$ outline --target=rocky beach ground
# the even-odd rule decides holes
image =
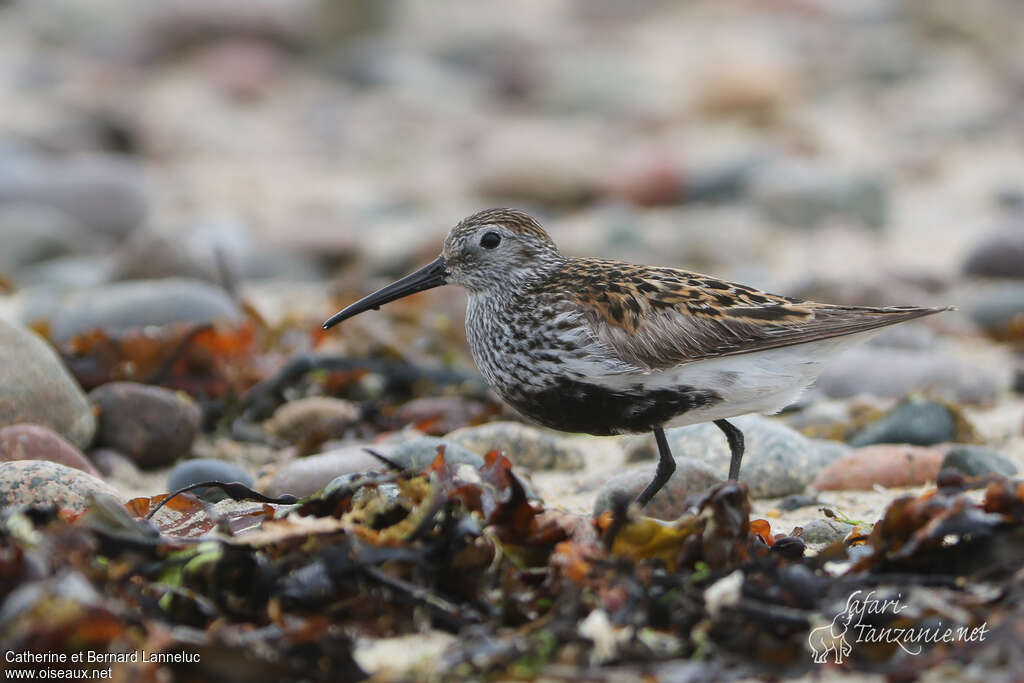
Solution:
[[[435,257],[448,227],[480,207],[515,206],[537,214],[563,252],[690,268],[787,295],[844,304],[956,306],[954,311],[891,329],[837,359],[801,399],[778,415],[738,418],[749,444],[742,475],[755,531],[775,550],[799,543],[809,565],[846,545],[853,576],[922,568],[926,558],[890,568],[902,496],[942,502],[944,512],[1019,524],[1020,511],[1002,493],[1024,468],[1024,175],[1021,95],[1024,12],[1012,2],[948,3],[525,3],[513,10],[492,3],[164,2],[0,2],[0,485],[0,639],[22,650],[71,647],[37,618],[52,597],[78,606],[68,623],[86,624],[95,647],[201,647],[257,657],[233,630],[214,644],[210,623],[306,628],[315,647],[339,646],[335,672],[399,680],[475,674],[628,679],[646,658],[663,678],[889,674],[995,679],[1010,670],[1005,649],[972,665],[953,655],[901,660],[893,653],[815,672],[795,630],[745,661],[716,629],[719,606],[703,591],[704,624],[641,618],[625,609],[624,587],[587,584],[579,573],[600,532],[613,555],[660,562],[704,591],[743,563],[747,531],[695,558],[683,539],[616,507],[617,492],[635,493],[649,480],[656,456],[651,435],[594,438],[526,425],[485,387],[469,356],[463,329],[464,294],[451,287],[417,295],[323,333],[318,325],[341,306]],[[505,579],[501,615],[475,613],[496,594],[468,596],[439,579],[420,588],[447,601],[371,620],[365,607],[331,607],[344,637],[299,609],[336,595],[311,589],[320,576],[275,544],[304,534],[341,533],[384,548],[410,547],[370,577],[386,600],[411,594],[427,562],[396,529],[443,498],[466,514],[464,534],[531,550],[509,566],[459,554],[472,577],[491,563]],[[148,588],[129,598],[120,579],[138,570],[109,541],[127,539],[163,560],[190,538],[230,530],[244,546],[278,569],[271,608],[220,604],[211,583],[147,575]],[[696,501],[707,490],[727,491],[728,447],[713,424],[669,430],[678,472],[644,513],[687,530],[694,510],[742,511],[746,504],[728,496]],[[335,492],[284,522],[270,518],[286,504],[231,501],[217,488],[166,507],[157,542],[134,524],[167,492],[205,481],[238,482],[271,499]],[[558,575],[580,589],[581,624],[510,645],[507,629],[570,619],[550,587]],[[818,597],[777,602],[819,617],[840,593],[804,577]],[[289,677],[329,675],[295,654],[266,660]],[[977,620],[986,610],[943,593],[938,612]],[[629,539],[650,532],[676,551],[616,546],[612,527]],[[94,635],[103,595],[111,600],[109,639]],[[97,496],[127,507],[96,522]],[[1012,527],[990,531],[1010,548],[1024,547]],[[988,609],[1011,626],[1023,617],[994,603]],[[650,597],[649,572],[640,568],[633,588]],[[768,594],[748,568],[744,594]],[[924,531],[939,502],[905,527]],[[291,652],[289,645],[262,631],[272,652]],[[1021,589],[1016,579],[997,586],[1004,598]],[[23,511],[56,505],[57,518]],[[396,500],[417,501],[397,518]],[[392,482],[394,464],[413,478]]]

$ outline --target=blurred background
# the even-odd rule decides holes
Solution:
[[[503,205],[526,209],[540,218],[564,252],[687,267],[788,294],[858,304],[958,304],[963,311],[933,323],[967,336],[979,325],[1001,339],[1020,337],[1024,307],[1024,113],[1024,6],[1012,0],[861,1],[807,0],[700,2],[573,0],[507,3],[275,0],[10,0],[0,3],[0,260],[6,310],[59,341],[98,323],[78,309],[103,304],[110,282],[184,277],[152,294],[155,308],[203,296],[187,288],[198,279],[239,293],[268,320],[290,315],[315,323],[341,305],[437,255],[446,229],[476,209]],[[396,307],[436,312],[419,333],[460,335],[463,294],[446,289]],[[993,387],[1005,387],[1013,372],[1001,361]]]
[[[1019,0],[476,0],[0,0],[0,561],[0,641],[42,651],[160,651],[177,637],[198,648],[210,675],[280,681],[274,652],[310,681],[355,653],[365,671],[424,666],[423,651],[439,655],[455,638],[426,639],[434,595],[470,596],[490,622],[466,630],[439,672],[522,655],[508,674],[520,679],[548,661],[643,661],[686,653],[668,677],[714,680],[748,674],[714,653],[733,649],[773,667],[794,657],[809,665],[797,611],[858,583],[828,583],[791,559],[846,538],[860,571],[891,574],[923,624],[991,618],[991,650],[962,649],[920,658],[923,666],[999,667],[1018,659],[1020,583],[990,583],[1020,565],[1018,484],[996,484],[984,513],[951,492],[1024,470],[1024,3]],[[465,293],[449,286],[419,294],[324,332],[319,325],[341,307],[437,257],[447,230],[470,213],[498,205],[523,209],[538,217],[564,253],[687,268],[788,295],[844,304],[950,306],[959,310],[893,328],[833,361],[801,401],[776,418],[739,417],[748,448],[742,469],[762,537],[782,560],[709,584],[708,564],[678,585],[616,561],[629,582],[564,592],[558,573],[585,575],[592,516],[633,497],[651,480],[655,448],[651,435],[598,438],[527,427],[483,385],[464,342]],[[482,564],[454,550],[482,528],[449,479],[409,508],[391,466],[418,472],[434,463],[441,445],[448,463],[480,468],[493,448],[506,454],[526,488],[508,486],[520,526],[524,491],[541,500],[579,544],[521,572],[520,551],[497,552]],[[242,545],[188,560],[169,537],[253,530],[270,507],[222,501],[216,515],[184,495],[157,515],[162,541],[102,496],[113,496],[138,517],[167,492],[208,481],[240,482],[270,496],[310,496],[326,487],[360,509],[351,542],[312,525],[308,544]],[[672,521],[728,472],[729,452],[719,429],[709,424],[668,431],[677,473],[644,513]],[[714,496],[714,544],[683,529],[649,544],[661,559],[745,557],[746,497]],[[82,511],[101,504],[92,521],[62,526],[6,509],[20,505]],[[919,665],[897,656],[890,670],[872,653],[869,666],[904,680]],[[901,507],[864,538],[895,497],[906,491],[930,497]],[[395,565],[396,583],[355,573],[373,562]],[[730,610],[741,593],[787,609]],[[425,538],[443,501],[443,543]],[[502,539],[506,523],[491,522],[477,540]],[[312,606],[317,621],[299,621],[292,600]],[[241,577],[246,595],[225,592],[223,577]],[[605,604],[577,626],[564,615]],[[668,614],[681,640],[660,635]],[[378,650],[375,640],[415,632]],[[272,577],[282,599],[262,597]],[[952,581],[984,592],[951,592]]]

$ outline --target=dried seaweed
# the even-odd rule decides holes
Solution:
[[[644,517],[623,500],[597,520],[543,507],[528,498],[509,460],[493,451],[479,470],[449,465],[442,451],[424,472],[400,470],[358,477],[291,506],[235,485],[221,485],[234,499],[214,506],[187,495],[135,499],[125,507],[104,498],[78,518],[43,510],[6,510],[0,524],[0,638],[17,650],[128,652],[138,650],[199,656],[198,664],[115,664],[124,675],[147,681],[163,668],[185,681],[244,675],[254,680],[360,680],[366,676],[356,662],[354,637],[376,639],[437,629],[460,637],[432,664],[432,676],[611,680],[623,672],[671,679],[681,671],[694,680],[799,675],[821,666],[883,673],[902,680],[947,663],[961,666],[980,658],[1019,664],[1024,595],[1019,568],[1024,555],[1024,484],[1004,479],[989,480],[981,504],[966,493],[976,482],[952,482],[918,497],[897,499],[863,540],[849,539],[808,558],[799,533],[775,533],[767,520],[751,519],[746,486],[728,481],[691,501],[688,513],[669,523]],[[845,614],[847,631],[864,635],[841,662],[816,663],[821,630]],[[943,628],[945,623],[985,637],[918,643],[891,635]]]

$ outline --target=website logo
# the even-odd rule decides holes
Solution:
[[[902,602],[902,594],[897,594],[895,598],[876,598],[876,592],[857,590],[849,596],[844,607],[829,624],[813,629],[808,636],[808,643],[815,663],[824,664],[831,660],[840,665],[852,654],[855,643],[884,643],[897,644],[906,654],[919,655],[927,644],[958,642],[982,642],[989,631],[986,621],[979,626],[947,625],[939,621],[938,625],[897,627],[878,625],[889,617],[898,616],[909,607]]]

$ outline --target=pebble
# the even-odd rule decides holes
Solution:
[[[113,382],[101,386],[90,392],[89,397],[98,410],[97,445],[114,449],[126,455],[143,468],[158,467],[169,464],[188,455],[201,426],[202,411],[187,395],[160,387],[130,382]]]
[[[71,160],[49,160],[29,157],[20,159],[17,163],[0,167],[0,204],[29,203],[45,205],[62,211],[95,234],[110,238],[123,238],[143,222],[148,212],[148,198],[142,171],[138,165],[120,158],[95,155]]]
[[[971,320],[983,330],[999,338],[1009,338],[1024,339],[1024,282],[1004,282],[986,287],[980,290],[972,301],[967,304],[966,309]]]
[[[814,505],[818,505],[821,503],[816,498],[803,494],[793,494],[782,499],[779,503],[779,509],[783,511],[791,511]]]
[[[219,320],[240,321],[244,315],[224,290],[210,284],[194,280],[170,278],[159,280],[145,280],[115,283],[82,291],[67,299],[52,321],[52,336],[56,342],[66,342],[76,335],[100,327],[113,334],[139,328],[177,323],[203,324]]]
[[[17,505],[44,507],[55,505],[59,508],[80,512],[89,508],[89,495],[94,494],[105,494],[123,501],[119,492],[108,484],[86,472],[58,463],[39,460],[21,460],[0,463],[0,508]]]
[[[321,10],[317,4],[305,2],[195,2],[191,0],[167,0],[149,8],[145,22],[136,23],[139,34],[135,38],[147,57],[157,59],[170,59],[190,50],[194,51],[197,45],[211,44],[219,40],[257,38],[271,45],[294,48],[308,43],[312,35],[336,35],[339,25],[348,26],[342,19],[326,18],[329,10],[332,15],[360,17],[382,13],[375,3],[356,4],[350,11],[348,2],[338,9],[329,5]]]
[[[113,253],[111,260],[111,280],[151,279],[175,277],[218,283],[226,275],[241,280],[280,279],[299,281],[318,281],[324,276],[314,260],[292,252],[280,245],[271,246],[258,242],[244,222],[229,216],[204,218],[183,226],[170,234],[149,230],[137,232]]]
[[[430,466],[436,457],[438,447],[444,444],[446,462],[453,465],[458,464],[468,464],[475,468],[483,467],[484,459],[481,455],[466,448],[449,438],[423,437],[402,443],[387,452],[383,453],[388,459],[409,470],[422,470]]]
[[[529,426],[521,423],[499,421],[457,430],[445,436],[445,441],[457,445],[482,456],[493,450],[497,449],[515,465],[533,470],[579,470],[584,464],[582,448],[572,440],[552,431]]]
[[[870,346],[861,346],[849,349],[829,363],[814,385],[815,390],[831,398],[848,398],[863,394],[885,397],[902,397],[920,391],[953,403],[984,403],[994,401],[1004,384],[998,376],[984,367],[964,361],[945,352]]]
[[[323,495],[328,496],[340,489],[357,489],[352,502],[357,503],[361,500],[365,500],[368,495],[375,497],[383,497],[384,501],[389,505],[399,502],[401,491],[397,484],[389,483],[378,483],[374,492],[369,494],[370,489],[364,488],[363,485],[370,482],[378,482],[383,475],[376,473],[350,473],[335,478],[323,488]]]
[[[386,471],[388,466],[368,453],[365,448],[372,449],[397,465],[409,470],[420,471],[429,467],[437,456],[438,446],[445,445],[446,462],[453,465],[466,464],[478,469],[484,465],[484,457],[449,440],[435,437],[421,437],[398,443],[364,444],[345,446],[338,449],[293,460],[280,467],[272,476],[266,487],[268,495],[276,496],[287,493],[302,497],[311,495],[321,489],[334,479],[343,475],[373,471]]]
[[[28,266],[75,253],[83,246],[82,228],[64,213],[51,207],[33,204],[0,204],[0,242],[4,247],[0,252],[0,273],[20,283],[20,275]]]
[[[835,520],[815,519],[802,526],[803,531],[800,537],[807,543],[812,544],[828,544],[845,538],[853,529],[853,525]]]
[[[853,418],[851,406],[852,402],[809,397],[805,392],[797,405],[800,409],[786,412],[782,417],[788,425],[808,436],[819,436],[827,438],[838,438]]]
[[[89,452],[89,459],[105,479],[117,482],[133,483],[141,481],[143,475],[135,463],[122,454],[111,449],[100,448]]]
[[[1011,461],[997,452],[981,446],[962,444],[955,444],[946,453],[941,465],[942,469],[952,468],[969,476],[981,476],[996,474],[1011,477],[1017,474],[1018,470],[1017,466]]]
[[[64,290],[93,288],[101,285],[112,279],[112,271],[109,259],[102,256],[69,256],[40,262],[22,270],[18,274],[16,280],[21,289],[18,294],[24,293],[29,288],[42,288]],[[33,316],[29,315],[22,319],[26,322],[32,323]],[[48,315],[42,318],[48,321],[53,317]]]
[[[524,61],[530,57],[523,55],[518,56],[519,65],[507,61],[501,72],[490,74],[504,94],[514,99],[518,96],[529,96],[532,89],[536,89],[536,100],[545,110],[557,114],[574,114],[591,115],[597,112],[619,112],[624,115],[655,104],[653,100],[661,94],[648,79],[648,74],[638,71],[626,60],[616,58],[604,52],[583,48],[560,62],[550,75],[552,80],[541,89],[535,73],[531,76],[531,66]]]
[[[654,206],[676,204],[686,198],[687,178],[686,172],[679,164],[663,157],[647,161],[643,167],[623,169],[620,178],[613,183],[612,191],[616,195],[638,206]]]
[[[168,475],[167,484],[167,492],[172,492],[193,484],[209,481],[228,482],[239,482],[246,486],[252,487],[253,478],[244,470],[235,464],[215,459],[200,458],[184,461],[176,465]],[[193,489],[192,493],[207,501],[214,502],[227,498],[226,494],[219,489],[211,487]]]
[[[701,461],[687,457],[676,457],[676,469],[671,478],[643,510],[644,515],[667,520],[679,518],[685,511],[687,499],[723,481],[724,477],[718,473],[716,469]],[[655,469],[655,465],[644,465],[627,468],[611,476],[598,490],[594,505],[594,516],[598,516],[610,507],[615,492],[623,492],[632,500],[646,487],[653,477]]]
[[[910,400],[902,403],[875,421],[866,425],[849,439],[850,446],[858,447],[882,443],[910,444],[923,446],[952,441],[956,438],[956,419],[945,405],[937,402],[924,400]]]
[[[964,261],[963,270],[965,274],[974,276],[1024,279],[1024,225],[1022,220],[1019,218],[983,236],[970,247]]]
[[[829,465],[818,474],[812,485],[816,490],[869,490],[878,485],[890,488],[922,485],[934,481],[943,463],[943,452],[937,449],[915,446],[888,444],[881,444],[854,449]]]
[[[850,451],[852,447],[842,442],[829,439],[816,439],[809,439],[816,452],[818,461],[822,467],[833,462]]]
[[[27,460],[44,460],[58,463],[81,470],[95,476],[101,476],[97,470],[82,453],[58,434],[46,427],[30,424],[19,424],[0,428],[0,461]]]
[[[758,415],[748,415],[729,420],[744,433],[746,448],[741,467],[740,480],[749,485],[751,497],[758,498],[782,497],[802,491],[818,472],[835,455],[835,448],[820,449],[803,435],[781,422]],[[727,476],[731,457],[725,435],[712,422],[666,430],[666,436],[675,458],[688,457],[707,463],[716,470],[723,479]],[[657,456],[652,438],[645,438],[642,442],[636,441],[627,446],[627,459],[635,460],[637,455],[628,451],[643,449],[653,458]]]
[[[600,195],[604,190],[604,179],[600,170],[607,167],[607,161],[594,139],[574,131],[571,127],[545,125],[519,125],[492,131],[484,140],[479,159],[474,162],[474,174],[477,193],[494,201],[505,201],[557,206],[579,205]]]
[[[754,204],[767,219],[783,225],[812,229],[831,216],[838,215],[875,229],[883,228],[888,219],[888,194],[885,184],[873,175],[844,175],[831,169],[809,164],[781,163],[768,165],[754,174],[751,190]]]
[[[908,323],[895,325],[885,328],[875,336],[866,341],[869,346],[920,350],[924,351],[932,348],[937,344],[937,335],[922,323],[912,322]]]
[[[485,419],[491,411],[491,407],[484,403],[460,396],[429,396],[409,401],[400,406],[393,417],[399,426],[410,426],[429,435],[439,436],[469,425],[477,424]]]
[[[323,453],[292,460],[279,467],[265,487],[267,495],[276,497],[286,493],[301,497],[306,497],[320,490],[337,477],[347,474],[383,469],[382,463],[364,450],[366,445],[354,445]]]
[[[0,318],[0,386],[0,426],[27,423],[41,424],[52,429],[78,449],[86,448],[92,440],[96,427],[96,421],[86,397],[53,350],[41,337],[20,325]]]
[[[189,252],[179,235],[165,235],[149,230],[137,232],[117,247],[111,256],[110,275],[112,280],[156,280],[170,278],[216,282],[219,275],[215,265],[196,258]]]
[[[295,281],[321,281],[325,275],[314,258],[308,258],[277,244],[272,246],[265,244],[256,237],[247,223],[236,216],[224,214],[198,217],[175,232],[175,236],[179,238],[185,255],[194,264],[199,264],[206,273],[218,273],[225,264],[232,274],[242,280],[252,280],[281,279]]]
[[[792,63],[772,50],[753,49],[747,45],[742,48],[713,49],[708,56],[705,74],[697,79],[699,90],[696,96],[698,105],[703,111],[717,119],[727,115],[742,115],[758,121],[769,121],[775,118],[785,106],[794,99],[799,88],[799,76]]]
[[[260,99],[272,92],[281,74],[283,66],[283,53],[266,41],[239,39],[221,40],[205,49],[200,56],[204,71],[224,93],[241,101],[252,101]]]
[[[314,396],[290,401],[280,406],[263,425],[268,434],[289,443],[318,444],[328,440],[341,438],[360,418],[361,412],[359,406],[349,401],[332,397]]]

